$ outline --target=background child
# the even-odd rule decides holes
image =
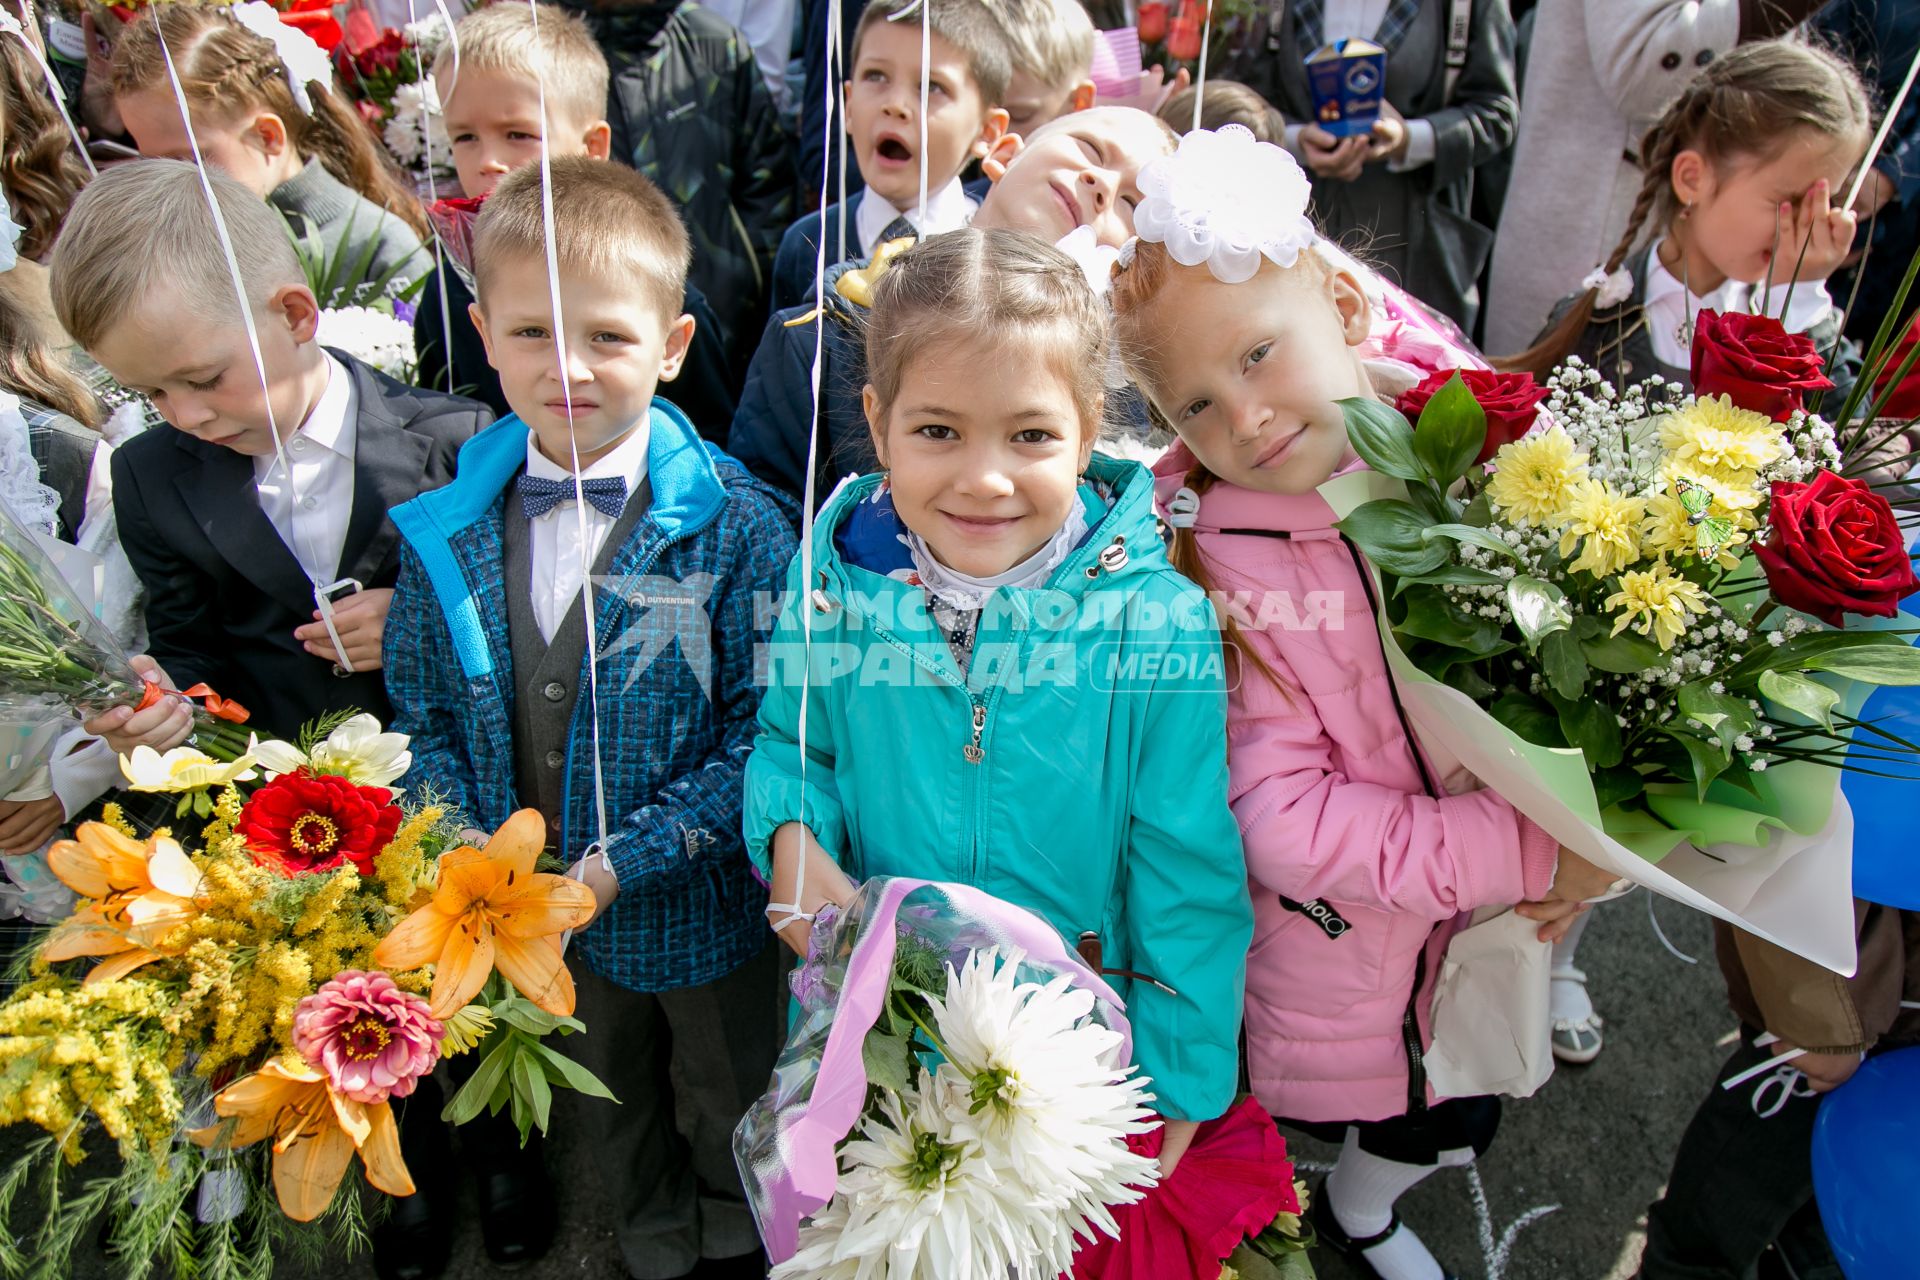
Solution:
[[[1689,388],[1692,321],[1701,310],[1780,312],[1788,331],[1809,333],[1823,352],[1833,347],[1842,319],[1823,283],[1851,251],[1856,214],[1833,206],[1866,148],[1871,121],[1865,94],[1854,71],[1836,56],[1808,44],[1772,40],[1739,46],[1708,63],[1649,130],[1639,150],[1645,178],[1626,231],[1596,275],[1604,282],[1561,300],[1533,347],[1499,363],[1543,375],[1575,353],[1622,388],[1658,375]]]
[[[1092,75],[1095,29],[1081,0],[994,0],[992,11],[1001,19],[1013,68],[1002,103],[1008,114],[1008,130],[1024,136],[1064,114],[1090,108],[1096,99]]]
[[[816,482],[817,500],[824,501],[838,476],[874,469],[876,458],[860,399],[866,376],[863,318],[874,277],[884,277],[886,266],[863,262],[844,265],[828,279],[823,308],[795,307],[774,314],[750,367],[727,448],[753,473],[796,496],[804,491],[809,439],[816,427],[811,379],[816,337],[810,321],[824,324]],[[982,165],[992,185],[975,217],[974,227],[1028,231],[1055,243],[1086,226],[1097,244],[1117,249],[1133,232],[1132,207],[1139,198],[1137,180],[1142,165],[1172,149],[1173,134],[1146,112],[1125,108],[1097,108],[1058,119],[1024,141],[1016,135],[1001,135]]]
[[[610,156],[610,127],[604,117],[609,79],[608,65],[582,19],[562,8],[541,4],[537,17],[528,3],[493,4],[464,16],[435,59],[433,74],[461,188],[468,198],[483,199],[504,175],[539,158],[543,141],[551,158],[580,155],[603,161]],[[509,409],[479,333],[469,319],[471,264],[452,263],[443,280],[428,278],[414,320],[415,347],[425,384],[473,396],[503,416]],[[722,440],[735,408],[728,358],[719,323],[705,297],[690,285],[682,307],[697,320],[694,338],[676,388],[676,402],[703,430]],[[538,115],[543,81],[547,108],[546,128]]]
[[[408,389],[356,360],[324,351],[314,340],[319,310],[278,216],[232,178],[210,175],[246,283],[270,390],[262,391],[228,271],[195,168],[173,160],[117,166],[90,185],[76,202],[53,255],[53,300],[62,324],[120,383],[149,397],[174,429],[145,432],[114,453],[111,484],[122,543],[147,591],[151,651],[180,689],[201,681],[248,707],[263,732],[287,736],[326,711],[351,708],[387,715],[378,642],[398,564],[387,508],[451,478],[456,448],[487,420],[484,408],[468,401]],[[169,700],[136,714],[117,708],[92,724],[118,750],[177,742],[189,728],[185,706]],[[366,588],[336,605],[336,628],[353,672],[347,675],[315,608],[314,588],[344,577]],[[293,482],[277,463],[270,420],[282,434]]]
[[[290,85],[291,70],[276,43],[240,24],[224,8],[162,4],[125,25],[114,51],[112,78],[115,107],[144,156],[191,161],[193,155],[159,42],[164,38],[188,101],[192,132],[205,159],[282,212],[298,234],[315,236],[331,259],[356,263],[372,248],[367,280],[404,284],[423,276],[433,263],[420,246],[428,232],[422,211],[366,124],[327,80],[307,82],[312,110],[303,109]],[[308,37],[288,28],[285,42],[305,40],[314,55],[324,58]],[[329,307],[353,300],[325,299]]]
[[[50,96],[45,78],[19,37],[0,36],[0,181],[12,218],[23,228],[16,252],[22,257],[42,262],[50,252],[62,218],[89,175]]]
[[[1423,1072],[1433,986],[1457,917],[1480,906],[1550,898],[1525,909],[1558,931],[1608,880],[1501,799],[1409,738],[1378,642],[1369,580],[1316,487],[1360,464],[1348,441],[1339,400],[1375,394],[1361,355],[1373,324],[1366,288],[1345,257],[1322,257],[1305,210],[1308,185],[1289,155],[1234,130],[1225,135],[1190,134],[1173,160],[1158,162],[1137,222],[1147,231],[1113,285],[1120,336],[1136,380],[1182,440],[1155,469],[1177,524],[1173,562],[1209,589],[1261,602],[1279,592],[1300,610],[1325,601],[1322,626],[1257,627],[1244,615],[1224,625],[1241,677],[1230,696],[1230,793],[1254,887],[1255,932],[1248,970],[1247,1049],[1251,1088],[1277,1117],[1344,1148],[1314,1208],[1325,1239],[1390,1280],[1441,1280],[1441,1267],[1392,1211],[1396,1199],[1442,1164],[1466,1164],[1488,1148],[1498,1118],[1497,1098],[1437,1099]],[[1157,238],[1173,225],[1192,233],[1182,252],[1207,251],[1202,264],[1182,267]],[[1251,242],[1262,247],[1251,279],[1214,262]],[[1187,191],[1246,191],[1247,208],[1223,208]]]
[[[582,13],[611,66],[612,81],[606,114],[612,128],[612,153],[655,183],[679,208],[695,247],[688,280],[712,303],[734,371],[744,369],[767,311],[770,272],[780,236],[797,211],[792,137],[778,112],[748,42],[734,26],[697,4],[668,0],[644,4],[606,3],[602,0],[565,0],[566,6]]]
[[[845,127],[866,187],[839,204],[800,218],[782,236],[774,267],[773,307],[776,311],[806,301],[813,293],[819,245],[824,241],[829,263],[837,262],[843,228],[848,257],[865,260],[883,240],[936,234],[968,225],[979,205],[978,194],[964,188],[959,174],[970,161],[986,157],[1007,128],[1008,114],[1002,107],[1012,69],[1006,31],[983,0],[929,0],[924,20],[930,24],[925,164],[927,209],[920,211],[922,36],[918,0],[876,0],[861,13],[851,52],[852,72],[844,87]]]
[[[1248,129],[1258,141],[1283,144],[1286,126],[1280,111],[1249,86],[1232,81],[1209,79],[1205,85],[1200,128],[1216,131],[1229,124],[1237,124]],[[1190,87],[1173,94],[1154,114],[1183,136],[1194,127],[1194,105],[1202,89]]]
[[[781,1039],[780,951],[766,936],[740,836],[741,778],[753,735],[758,601],[771,598],[794,545],[787,511],[725,455],[704,447],[683,414],[654,393],[678,372],[694,323],[678,310],[691,247],[667,198],[634,171],[573,156],[550,165],[567,365],[563,380],[556,357],[538,167],[524,165],[495,188],[476,227],[477,302],[474,315],[514,413],[463,449],[457,481],[394,512],[406,542],[387,655],[398,731],[411,734],[414,763],[404,785],[430,787],[487,831],[523,805],[544,813],[552,846],[564,860],[582,859],[604,914],[576,940],[578,1015],[594,1028],[574,1049],[622,1101],[586,1107],[579,1120],[617,1208],[619,1248],[633,1276],[765,1276],[765,1266],[731,1154],[731,1130],[766,1085]],[[589,653],[582,610],[583,558],[591,563],[598,652]],[[595,780],[603,777],[608,832],[597,830]],[[598,667],[600,737],[586,690]],[[573,504],[576,459],[589,507]],[[699,594],[690,606],[657,583]]]
[[[772,881],[770,916],[796,951],[807,945],[805,920],[788,924],[800,861],[807,861],[802,911],[845,900],[855,880],[894,874],[968,883],[1038,913],[1111,975],[1128,1004],[1136,1058],[1170,1124],[1165,1157],[1169,1170],[1199,1122],[1219,1116],[1233,1100],[1238,1078],[1238,1009],[1249,916],[1236,835],[1225,802],[1225,722],[1219,670],[1164,664],[1159,681],[1117,677],[1100,655],[1216,654],[1216,631],[1206,601],[1164,559],[1146,469],[1095,454],[1108,358],[1107,317],[1075,262],[1033,235],[977,228],[932,238],[904,255],[881,281],[870,325],[864,407],[885,472],[845,483],[815,525],[815,567],[829,606],[817,615],[797,562],[790,575],[747,781],[747,848]],[[803,776],[798,738],[803,625],[810,629],[815,656]],[[1042,592],[1074,614],[1044,628],[1017,622]],[[910,653],[899,679],[866,658]]]

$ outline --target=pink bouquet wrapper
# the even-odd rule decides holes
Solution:
[[[794,1255],[802,1223],[831,1200],[838,1177],[837,1149],[859,1120],[869,1093],[862,1048],[888,997],[899,934],[904,929],[943,949],[956,966],[970,953],[990,947],[1022,951],[1021,972],[1041,981],[1064,973],[1096,996],[1094,1016],[1122,1035],[1121,1062],[1131,1061],[1130,1032],[1121,999],[1039,916],[968,886],[909,878],[876,877],[866,882],[835,920],[817,922],[808,966],[821,965],[818,979],[804,989],[801,1010],[775,1068],[770,1089],[750,1108],[733,1135],[735,1157],[770,1261],[777,1263]]]
[[[1096,104],[1113,99],[1129,99],[1139,92],[1139,84],[1143,71],[1141,49],[1137,28],[1126,27],[1117,29],[1096,31],[1091,75],[1096,91]]]

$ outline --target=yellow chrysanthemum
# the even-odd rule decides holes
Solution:
[[[1701,398],[1661,420],[1660,439],[1663,448],[1678,464],[1712,473],[1755,472],[1785,457],[1789,446],[1780,426],[1763,414],[1734,407],[1727,395],[1714,398]]]
[[[1641,526],[1642,552],[1650,556],[1697,556],[1698,541],[1696,530],[1685,508],[1671,492],[1655,494],[1648,502],[1646,516]],[[1721,568],[1732,569],[1739,565],[1736,549],[1748,540],[1747,532],[1755,523],[1751,511],[1731,511],[1712,503],[1705,514],[1732,520],[1736,527],[1734,534],[1720,548],[1715,561]]]
[[[1653,637],[1663,650],[1668,649],[1684,634],[1693,615],[1704,614],[1708,603],[1706,595],[1698,585],[1679,575],[1664,560],[1655,563],[1649,570],[1626,572],[1619,577],[1620,590],[1608,597],[1604,607],[1617,613],[1611,635],[1617,635],[1631,624],[1638,633]]]
[[[1588,478],[1587,461],[1562,428],[1555,426],[1544,432],[1535,432],[1502,447],[1494,457],[1495,471],[1487,491],[1494,509],[1522,521],[1538,524],[1556,519],[1564,510],[1575,486]]]
[[[1576,545],[1581,545],[1580,555],[1571,562],[1570,568],[1601,578],[1616,574],[1640,557],[1640,529],[1646,513],[1646,500],[1621,494],[1603,483],[1589,480],[1576,484],[1565,511],[1569,521],[1562,534],[1560,551],[1563,556],[1571,555]]]

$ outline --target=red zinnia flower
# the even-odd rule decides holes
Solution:
[[[364,875],[372,873],[374,857],[391,841],[404,816],[387,788],[356,785],[335,775],[314,775],[302,769],[283,775],[256,791],[243,808],[235,829],[262,865],[276,866],[291,875],[330,871],[349,861]]]

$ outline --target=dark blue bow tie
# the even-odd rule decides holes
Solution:
[[[525,515],[529,520],[540,517],[561,503],[574,500],[576,496],[575,480],[548,479],[524,474],[519,477],[518,488]],[[624,509],[627,493],[627,482],[621,477],[602,477],[580,481],[579,486],[589,504],[608,517],[617,519]]]

